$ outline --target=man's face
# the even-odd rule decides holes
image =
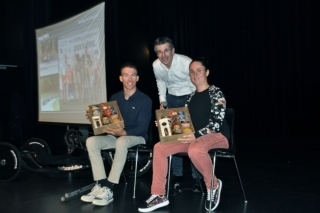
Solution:
[[[155,50],[158,57],[161,62],[162,63],[168,67],[170,67],[172,63],[173,57],[175,50],[174,48],[171,49],[168,42],[164,44],[158,45],[155,46]]]
[[[138,82],[139,78],[138,74],[137,76],[137,71],[133,68],[128,67],[124,67],[121,72],[120,80],[123,84],[124,88],[128,90],[131,90],[136,88],[136,83]]]

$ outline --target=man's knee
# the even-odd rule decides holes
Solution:
[[[126,137],[122,137],[124,136],[117,138],[115,145],[116,149],[117,150],[121,150],[119,149],[123,150],[127,150],[129,148],[128,145],[128,138]]]
[[[86,139],[86,146],[88,150],[92,150],[92,149],[96,148],[96,141],[94,137],[90,137]]]

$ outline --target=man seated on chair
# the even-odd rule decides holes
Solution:
[[[219,148],[229,148],[228,139],[230,135],[229,128],[225,120],[226,101],[224,95],[220,89],[213,85],[209,85],[207,78],[209,74],[208,63],[204,58],[197,58],[192,60],[189,66],[189,73],[192,83],[196,86],[196,90],[188,97],[186,104],[189,110],[191,119],[196,133],[183,136],[173,143],[158,143],[154,146],[153,163],[153,174],[151,190],[151,197],[137,209],[141,212],[149,212],[169,204],[169,201],[166,197],[166,192],[165,188],[167,180],[168,166],[167,158],[171,155],[178,153],[187,153],[192,162],[197,169],[203,176],[208,195],[205,204],[205,209],[209,210],[210,202],[210,198],[212,201],[211,211],[215,209],[219,203],[222,184],[221,180],[214,177],[214,185],[211,184],[212,172],[212,161],[208,152],[210,149]]]
[[[114,184],[118,184],[127,156],[128,148],[140,144],[145,144],[148,139],[148,130],[151,118],[152,102],[148,96],[137,89],[136,84],[139,79],[138,71],[135,65],[127,63],[120,68],[120,80],[123,84],[123,90],[111,96],[110,101],[117,101],[121,113],[124,120],[125,128],[124,128],[119,125],[118,128],[106,128],[105,131],[108,135],[95,136],[89,137],[86,141],[86,146],[88,151],[93,173],[93,178],[97,182],[89,194],[81,196],[81,200],[85,202],[91,202],[95,205],[104,206],[113,201],[113,188]],[[101,153],[101,150],[108,149],[110,148],[115,148],[115,155],[108,178],[107,178]],[[86,115],[88,116],[88,111]]]

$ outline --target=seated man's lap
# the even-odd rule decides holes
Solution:
[[[143,137],[139,136],[122,136],[118,138],[117,138],[115,143],[115,147],[116,149],[121,148],[129,148],[133,146],[135,146],[141,144],[145,144],[145,141]]]
[[[102,150],[106,149],[115,148],[116,139],[117,138],[111,135],[104,135],[102,136],[95,136],[89,137],[86,141],[86,145],[88,149],[92,148],[96,148]]]

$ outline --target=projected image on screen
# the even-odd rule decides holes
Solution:
[[[97,103],[106,102],[106,96],[105,56],[104,15],[104,2],[82,13],[61,22],[36,30],[38,65],[39,121],[61,123],[72,123],[85,124],[90,122],[85,117],[85,112],[88,106]]]

